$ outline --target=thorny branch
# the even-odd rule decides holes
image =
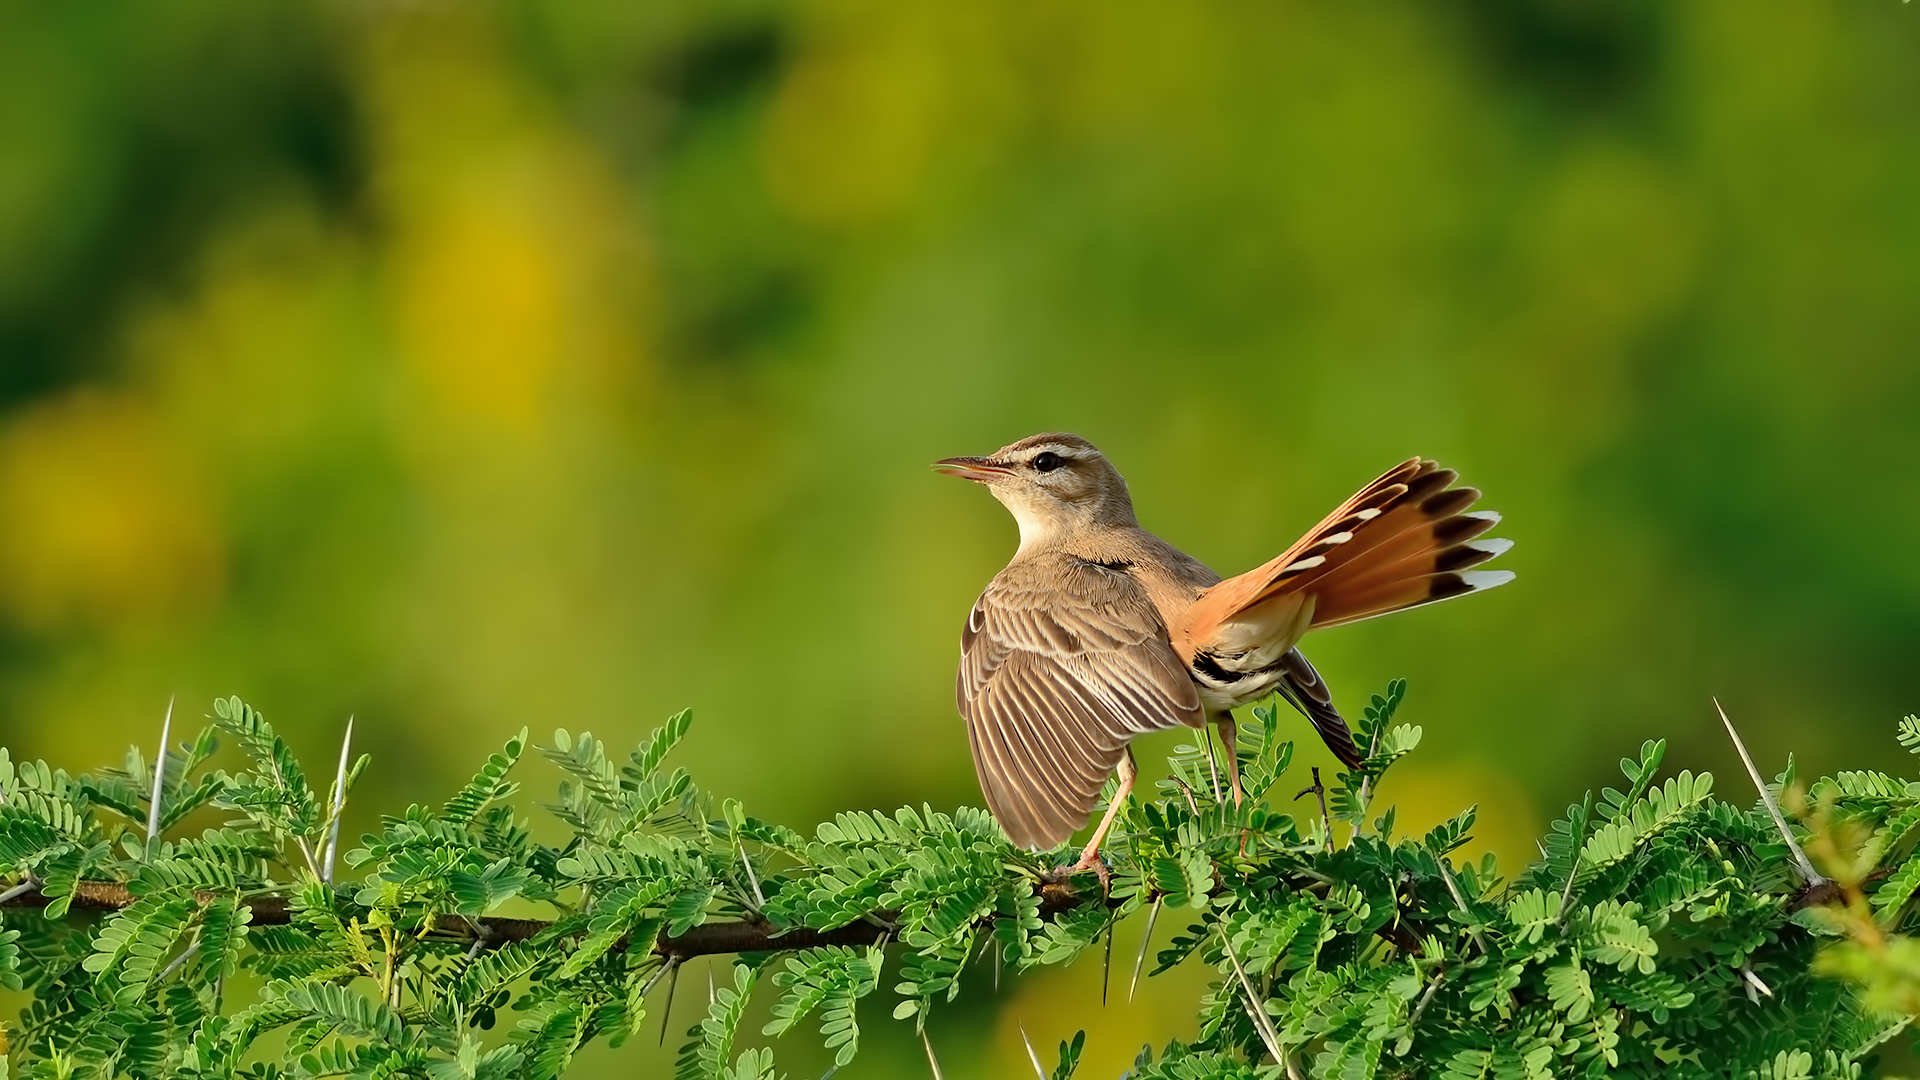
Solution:
[[[823,930],[801,927],[784,929],[763,918],[704,923],[678,935],[662,934],[654,941],[653,952],[675,962],[699,956],[875,944],[895,934],[898,912],[882,911],[837,928]],[[536,937],[554,924],[542,919],[440,915],[428,932],[439,938],[470,942],[483,951]],[[1082,891],[1065,882],[1041,882],[1034,887],[1041,900],[1040,917],[1050,919],[1092,902],[1118,907],[1120,901],[1093,891]],[[74,887],[70,906],[74,909],[111,912],[130,906],[137,899],[122,882],[81,881]],[[291,922],[292,908],[284,895],[244,896],[252,925],[286,925]],[[1377,935],[1405,952],[1420,955],[1419,935],[1405,921],[1379,928]],[[10,892],[3,900],[6,907],[42,907],[51,900],[37,883],[31,888]],[[210,903],[224,894],[202,890],[195,895],[201,903]],[[1314,883],[1302,881],[1299,887],[1312,888]]]

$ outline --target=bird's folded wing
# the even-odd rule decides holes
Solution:
[[[977,774],[990,808],[1015,844],[1036,849],[1057,845],[1086,823],[1107,777],[1112,774],[1132,736],[1177,725],[1198,726],[1205,722],[1196,687],[1169,643],[1166,627],[1143,589],[1125,571],[1062,556],[1045,556],[1008,567],[990,584],[970,614],[963,638],[956,697],[968,727]]]
[[[1333,704],[1330,688],[1302,653],[1296,647],[1284,655],[1281,661],[1282,678],[1275,689],[1308,718],[1327,746],[1341,762],[1349,767],[1357,767],[1366,755],[1355,743],[1350,728]]]

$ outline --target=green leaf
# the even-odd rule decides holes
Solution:
[[[1899,742],[1908,749],[1910,753],[1920,754],[1920,716],[1909,715],[1902,718],[1897,724],[1897,737]]]
[[[1085,1044],[1086,1034],[1084,1030],[1078,1030],[1070,1041],[1064,1041],[1059,1044],[1059,1059],[1058,1064],[1051,1074],[1050,1080],[1071,1080],[1078,1067]]]
[[[1141,1080],[1281,1080],[1264,1025],[1304,1074],[1509,1077],[1659,1075],[1702,1061],[1717,1075],[1855,1077],[1920,1008],[1920,946],[1905,914],[1920,883],[1920,785],[1886,773],[1847,772],[1814,785],[1830,800],[1801,827],[1830,837],[1860,875],[1877,867],[1873,920],[1842,904],[1806,906],[1773,823],[1753,807],[1715,800],[1708,775],[1657,776],[1666,744],[1649,739],[1621,763],[1625,783],[1573,806],[1542,840],[1542,857],[1517,873],[1487,857],[1446,870],[1472,829],[1501,827],[1469,810],[1419,838],[1392,840],[1383,803],[1379,828],[1322,844],[1300,834],[1277,709],[1262,702],[1239,746],[1249,800],[1238,808],[1212,799],[1197,747],[1175,763],[1203,786],[1134,794],[1111,849],[1111,890],[1051,874],[1062,854],[1016,851],[983,809],[840,813],[809,836],[748,817],[740,800],[710,801],[665,757],[688,732],[683,713],[615,764],[592,735],[557,734],[546,756],[563,760],[557,826],[534,840],[507,778],[526,745],[522,733],[443,805],[413,804],[360,839],[339,879],[321,882],[292,848],[305,812],[265,721],[227,698],[225,723],[250,730],[250,770],[230,782],[203,776],[245,820],[148,845],[143,818],[152,766],[135,750],[116,768],[80,777],[0,753],[0,890],[41,898],[46,912],[11,911],[0,934],[0,984],[24,994],[8,1068],[23,1075],[296,1078],[309,1076],[560,1077],[591,1042],[635,1035],[685,957],[666,954],[727,930],[750,936],[804,929],[884,944],[826,945],[794,932],[785,951],[749,954],[714,995],[677,1063],[687,1076],[772,1080],[772,1052],[742,1045],[740,1024],[763,964],[774,982],[767,1037],[820,1039],[843,1070],[860,1049],[859,1001],[879,988],[886,947],[898,950],[895,1015],[941,1041],[940,1009],[1013,969],[1067,963],[1104,944],[1144,934],[1164,969],[1197,960],[1217,978],[1197,999],[1193,1041],[1142,1053],[1130,1075]],[[1405,685],[1395,683],[1361,725],[1376,766],[1419,735],[1395,718]],[[167,791],[188,793],[209,746],[169,748]],[[1145,931],[1139,908],[1187,910],[1171,931]],[[1356,806],[1381,795],[1364,769],[1341,778]],[[1062,1043],[1056,1077],[1072,1076],[1086,1042]],[[286,925],[253,926],[251,916],[284,901]],[[508,902],[545,928],[491,917]]]
[[[787,1032],[817,1008],[821,1014],[821,1029],[827,1049],[836,1049],[836,1067],[845,1067],[857,1053],[859,1036],[854,1003],[877,988],[885,955],[877,946],[862,950],[843,947],[828,947],[811,951],[807,956],[788,958],[784,970],[774,975],[774,984],[786,991],[772,1008],[773,1019],[764,1027],[763,1033],[777,1036]]]
[[[262,715],[236,696],[215,700],[216,725],[237,739],[254,761],[247,776],[221,793],[221,803],[248,811],[266,826],[310,839],[322,817],[320,805],[294,754]]]
[[[118,1004],[129,1005],[139,1000],[194,920],[197,909],[192,896],[169,895],[138,900],[109,918],[93,942],[94,953],[83,962],[83,968],[97,975],[96,986]]]
[[[1565,1014],[1568,1023],[1578,1023],[1588,1016],[1594,1003],[1594,994],[1591,980],[1587,972],[1575,961],[1550,967],[1545,970],[1545,981],[1548,997],[1554,1008]]]
[[[1561,895],[1538,889],[1531,889],[1516,895],[1509,904],[1507,915],[1516,939],[1522,943],[1533,944],[1540,942],[1546,930],[1560,922]]]
[[[683,1048],[676,1066],[675,1080],[726,1080],[735,1038],[750,997],[758,979],[758,969],[745,965],[734,965],[732,986],[721,986],[715,990],[706,1017],[690,1031],[691,1039]]]
[[[693,713],[691,709],[684,709],[668,720],[665,725],[655,730],[630,757],[627,775],[635,784],[653,775],[664,758],[686,735],[692,724]]]
[[[440,817],[453,824],[463,825],[471,823],[483,808],[494,801],[509,797],[518,786],[506,780],[506,775],[518,761],[526,746],[528,731],[524,726],[516,735],[509,739],[501,751],[489,756],[488,760],[469,782],[446,803],[441,812]]]
[[[562,979],[578,975],[606,954],[623,936],[644,934],[650,941],[649,927],[657,930],[658,920],[649,913],[674,890],[676,883],[669,879],[657,879],[649,882],[632,882],[609,891],[596,907],[588,925],[588,932],[568,954],[557,974]]]
[[[372,1040],[395,1049],[405,1049],[414,1042],[400,1014],[385,1004],[360,995],[346,987],[326,982],[307,981],[296,983],[280,982],[268,987],[268,996],[274,998],[328,1029],[358,1038]]]
[[[1873,891],[1870,901],[1875,910],[1884,916],[1904,906],[1920,886],[1920,853],[1916,853],[1909,858]]]
[[[1635,919],[1639,909],[1636,903],[1607,900],[1596,905],[1585,914],[1580,940],[1583,949],[1598,962],[1615,964],[1622,972],[1637,968],[1643,976],[1655,972],[1654,957],[1658,950],[1650,928]]]
[[[578,1051],[592,1034],[589,1015],[582,997],[563,994],[542,1002],[519,1023],[515,1036],[523,1057],[523,1075],[531,1080],[554,1080],[568,1069]]]

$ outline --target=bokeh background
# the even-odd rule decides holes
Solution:
[[[190,718],[227,692],[258,703],[323,772],[349,714],[375,764],[357,798],[360,821],[450,792],[513,729],[589,728],[623,745],[687,704],[698,718],[682,759],[707,788],[802,829],[836,809],[978,801],[950,691],[958,629],[973,595],[1013,550],[1014,525],[983,493],[926,467],[1048,429],[1097,441],[1129,477],[1144,523],[1228,574],[1267,559],[1361,482],[1413,453],[1453,464],[1505,514],[1518,583],[1490,595],[1328,633],[1308,649],[1350,713],[1397,675],[1428,741],[1383,791],[1415,825],[1481,803],[1482,844],[1519,860],[1542,824],[1650,736],[1671,739],[1668,762],[1745,786],[1708,704],[1718,694],[1767,769],[1862,767],[1893,756],[1892,721],[1920,706],[1920,5],[1489,0],[1451,5],[763,3],[185,3],[0,8],[0,735],[13,752],[84,770],[153,740],[170,695]],[[1044,1048],[1087,1025],[1090,1075],[1115,1075],[1142,1042],[1189,1034],[1193,985],[1174,975],[1133,1005],[1098,1008],[1098,968],[971,992],[932,1032],[950,1075],[1016,1075],[1021,1025]],[[878,1001],[857,1076],[922,1070],[918,1046]],[[656,1072],[705,997],[682,986],[669,1049],[596,1050],[581,1077]],[[805,1076],[821,1064],[795,1039],[781,1057]]]

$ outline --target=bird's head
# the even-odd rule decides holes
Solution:
[[[937,471],[982,483],[1015,517],[1021,532],[1021,552],[1061,545],[1086,531],[1106,527],[1123,527],[1137,525],[1124,479],[1098,449],[1079,436],[1061,433],[1045,433],[1024,438],[984,457],[955,457],[933,463]]]

